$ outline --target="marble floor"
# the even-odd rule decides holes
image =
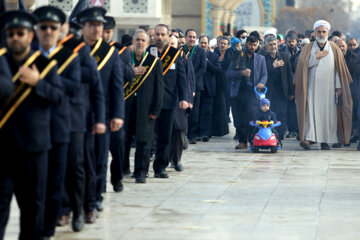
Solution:
[[[268,152],[255,154],[247,150],[234,150],[235,143],[231,134],[222,138],[212,138],[209,142],[192,145],[184,152],[183,159],[184,171],[180,173],[168,168],[170,179],[155,179],[151,171],[147,184],[135,184],[134,179],[128,178],[124,179],[124,192],[114,193],[109,182],[104,202],[105,210],[101,213],[96,224],[86,225],[83,231],[79,233],[72,232],[70,226],[58,228],[54,240],[73,240],[77,239],[92,240],[226,240],[244,239],[305,240],[311,239],[326,240],[332,239],[337,240],[360,239],[360,158],[355,146],[329,151],[320,151],[316,145],[311,151],[302,151],[295,139],[284,140],[284,149],[274,155]],[[5,240],[17,240],[19,211],[13,200]]]

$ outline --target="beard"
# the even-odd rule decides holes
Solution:
[[[16,55],[24,53],[27,50],[28,46],[29,45],[16,41],[15,41],[9,45],[9,49],[10,49],[12,53],[16,54]]]
[[[316,37],[316,41],[321,44],[323,44],[327,42],[327,38],[326,37],[322,38],[321,38],[317,36]]]

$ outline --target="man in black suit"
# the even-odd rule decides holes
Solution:
[[[78,212],[84,208],[85,212],[85,223],[94,223],[96,220],[95,207],[96,209],[96,171],[94,150],[93,146],[94,140],[94,134],[104,134],[106,129],[105,122],[105,100],[100,75],[97,69],[97,65],[95,59],[90,56],[90,47],[83,42],[75,38],[73,34],[68,35],[69,25],[65,23],[62,27],[62,39],[58,44],[70,49],[79,56],[81,69],[81,92],[82,93],[70,98],[71,110],[71,121],[78,132],[85,131],[84,138],[83,161],[76,161],[78,158],[68,158],[66,181],[66,191],[64,195],[62,214],[58,223],[61,226],[68,224],[70,211]],[[89,199],[86,203],[94,203],[84,205],[84,198]],[[81,147],[77,150],[81,151]],[[85,189],[89,190],[86,193]],[[80,157],[78,160],[82,160]]]
[[[76,16],[78,21],[82,26],[83,40],[89,45],[92,50],[90,54],[96,58],[102,82],[105,98],[105,113],[107,129],[105,134],[95,136],[95,147],[96,161],[97,177],[96,192],[97,210],[102,212],[103,208],[102,203],[103,199],[102,194],[105,188],[105,179],[107,168],[107,161],[110,142],[110,132],[115,132],[120,130],[124,123],[124,103],[123,80],[123,73],[121,60],[115,47],[111,46],[102,39],[103,25],[105,21],[104,15],[105,17],[106,9],[99,7],[94,7],[83,10]]]
[[[20,234],[19,239],[41,239],[44,217],[44,211],[46,191],[47,161],[47,154],[51,147],[50,130],[50,104],[60,104],[63,95],[62,84],[57,75],[56,61],[52,61],[41,55],[40,51],[31,51],[31,43],[34,37],[33,27],[36,22],[35,16],[23,11],[8,11],[0,19],[6,31],[6,40],[8,48],[7,58],[12,74],[16,76],[14,82],[16,90],[7,103],[0,106],[0,148],[2,163],[0,170],[0,239],[3,238],[7,221],[9,216],[10,202],[14,192],[20,209]]]
[[[7,52],[7,48],[1,48],[0,51],[0,66],[2,66],[0,69],[0,104],[4,103],[6,99],[12,95],[14,90],[14,86],[11,80],[12,77],[10,69],[8,63],[4,54]]]
[[[196,143],[196,137],[199,137],[198,129],[199,125],[200,111],[200,104],[201,92],[204,91],[203,80],[203,76],[206,71],[206,57],[204,49],[200,48],[199,46],[195,46],[197,32],[193,29],[187,29],[185,35],[186,39],[186,43],[183,49],[185,53],[192,61],[195,74],[196,82],[196,90],[193,107],[189,119],[189,124],[188,135],[189,143],[194,144]]]
[[[149,52],[162,60],[164,89],[162,110],[157,120],[157,140],[156,157],[153,164],[154,174],[155,178],[168,178],[168,175],[165,170],[170,161],[171,140],[174,121],[174,115],[176,107],[178,106],[182,109],[187,109],[188,107],[187,98],[188,100],[186,72],[183,63],[180,58],[180,50],[173,48],[168,44],[170,31],[167,25],[159,24],[155,28],[155,46],[149,46]]]
[[[66,167],[68,152],[75,151],[79,151],[73,146],[82,146],[83,138],[76,139],[72,131],[75,125],[71,120],[72,111],[70,101],[70,97],[76,97],[80,92],[80,63],[76,53],[58,44],[61,32],[60,28],[65,23],[66,17],[62,10],[52,6],[44,6],[35,10],[34,14],[39,20],[36,30],[38,42],[34,44],[33,48],[40,50],[45,57],[56,60],[58,65],[58,71],[59,77],[63,84],[64,88],[61,104],[56,106],[51,105],[51,132],[52,148],[49,152],[48,171],[47,192],[44,227],[44,237],[49,238],[54,235],[56,224],[60,214],[62,199],[65,183]],[[83,218],[80,212],[74,210],[73,221],[73,230],[78,231],[83,222]],[[81,151],[79,155],[82,157]]]
[[[136,179],[136,183],[146,183],[146,176],[148,172],[150,157],[150,143],[153,137],[155,121],[160,114],[163,100],[163,89],[162,68],[160,60],[147,52],[148,42],[148,35],[144,30],[138,29],[135,33],[133,39],[134,50],[131,54],[135,77],[132,81],[127,84],[125,88],[126,110],[125,128],[126,134],[125,161],[129,161],[132,138],[135,134],[136,145],[135,160],[135,166],[134,175]]]
[[[287,126],[286,122],[287,120],[287,106],[290,99],[291,102],[294,98],[294,94],[293,75],[291,68],[290,58],[288,53],[279,52],[277,43],[278,41],[276,37],[270,36],[265,41],[266,48],[268,49],[268,53],[265,54],[265,58],[268,75],[267,85],[268,89],[267,97],[270,99],[271,103],[272,111],[276,112],[277,119],[282,123],[280,127],[278,127],[279,139],[280,144],[284,137]]]
[[[205,35],[199,36],[199,46],[206,51],[206,57],[207,65],[203,80],[204,90],[201,95],[200,106],[200,111],[199,132],[203,142],[209,141],[210,134],[212,125],[212,117],[214,98],[216,94],[216,79],[220,76],[222,69],[220,64],[219,57],[216,53],[211,52],[209,49],[209,37]]]
[[[124,163],[125,139],[125,133],[123,128],[118,131],[111,133],[110,144],[110,150],[112,158],[111,165],[110,163],[111,183],[113,184],[113,188],[115,192],[119,192],[123,190],[123,186],[120,181],[123,179],[123,171],[122,171]],[[133,69],[131,63],[131,59],[130,52],[128,47],[122,45],[115,41],[111,41],[113,36],[114,30],[116,23],[114,18],[110,16],[105,16],[105,21],[103,35],[104,40],[108,42],[111,46],[115,46],[119,56],[122,62],[123,70],[124,84],[131,81],[133,79],[134,75]],[[126,166],[126,170],[127,168],[130,166]]]

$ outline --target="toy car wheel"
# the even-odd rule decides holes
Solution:
[[[253,152],[255,153],[259,153],[259,147],[255,146],[253,148]]]
[[[277,147],[276,146],[272,146],[271,149],[271,153],[276,153],[277,151]]]

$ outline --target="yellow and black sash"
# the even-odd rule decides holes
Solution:
[[[62,45],[70,49],[75,53],[79,52],[81,48],[85,46],[87,44],[83,41],[77,40],[74,36],[73,34],[69,34],[68,36],[61,40],[58,44],[58,45]]]
[[[63,72],[69,65],[78,55],[78,53],[71,50],[67,48],[62,45],[60,45],[47,57],[51,60],[57,60],[58,70],[57,72],[60,76]]]
[[[180,50],[177,49],[169,45],[165,51],[161,58],[163,70],[163,76],[165,76],[165,75],[168,71],[172,65],[176,60],[180,53]]]
[[[90,54],[92,56],[94,56],[98,65],[98,71],[100,71],[105,65],[108,61],[112,55],[115,49],[115,47],[113,46],[111,46],[100,38],[96,44],[95,45]]]
[[[125,98],[124,99],[126,100],[137,91],[147,78],[152,71],[158,59],[147,52],[146,53],[141,62],[139,66],[142,66],[146,68],[146,70],[142,75],[136,76],[134,78],[129,84],[129,82],[124,85]]]
[[[1,48],[0,51],[0,56],[4,55],[7,51],[7,49],[5,48]]]
[[[122,46],[122,45],[115,41],[113,41],[109,43],[110,46],[114,46],[119,49],[118,55],[121,55],[127,48],[126,46]]]
[[[0,107],[0,128],[2,128],[6,122],[23,101],[29,96],[33,88],[30,86],[20,81],[19,82],[20,73],[18,72],[13,76],[12,80],[15,86],[15,90],[13,96],[8,99],[5,104]],[[50,60],[43,56],[42,56],[40,51],[38,50],[29,57],[26,61],[23,66],[29,67],[34,63],[38,69],[40,73],[40,79],[43,79],[57,63],[56,60]]]

